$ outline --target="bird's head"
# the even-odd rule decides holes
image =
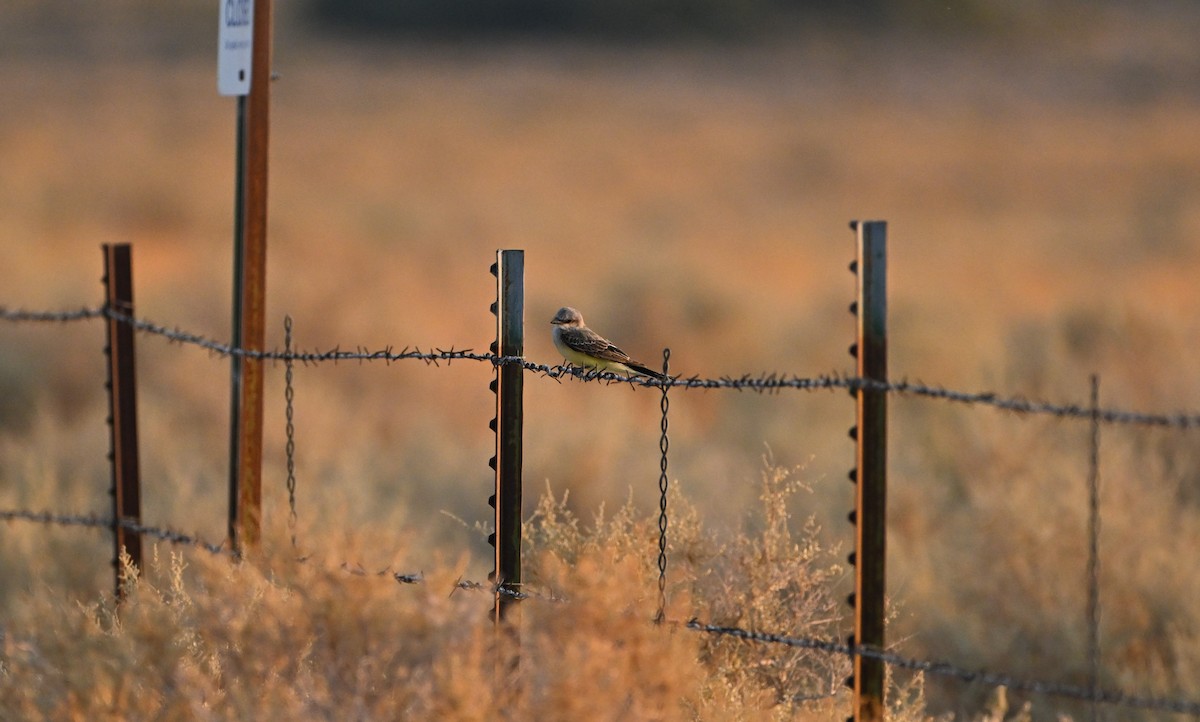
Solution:
[[[565,326],[583,326],[583,317],[578,311],[571,307],[561,307],[551,321],[552,325]]]

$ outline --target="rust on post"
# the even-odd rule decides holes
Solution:
[[[855,643],[881,650],[885,648],[885,589],[887,469],[887,391],[859,387],[857,391],[857,421],[853,436],[856,443],[856,464],[852,479],[855,483],[856,504],[852,519],[857,527],[853,562],[855,567],[855,589],[852,599],[855,618]],[[857,376],[864,380],[887,381],[886,223],[879,220],[851,224],[857,235],[857,260],[853,267],[857,275],[857,298],[854,308],[857,319],[857,342],[853,350],[857,358]],[[854,721],[859,722],[882,722],[885,714],[885,668],[881,660],[855,655],[852,682],[854,693]]]
[[[109,316],[107,322],[108,389],[110,409],[110,457],[112,477],[115,588],[118,599],[123,596],[121,553],[123,549],[137,569],[143,566],[140,534],[127,530],[121,520],[140,524],[140,468],[138,444],[136,373],[134,346],[134,330],[131,325]],[[129,244],[105,244],[103,248],[105,268],[106,309],[130,317],[134,316],[131,249]]]
[[[273,12],[273,0],[257,0],[254,4],[252,61],[250,90],[241,119],[245,126],[238,132],[244,144],[239,166],[242,212],[240,231],[243,239],[235,262],[237,281],[235,308],[238,346],[253,351],[263,351],[265,342],[268,155]],[[257,546],[261,533],[261,486],[264,395],[263,390],[263,365],[260,359],[237,357],[234,383],[237,400],[235,446],[232,465],[234,478],[230,498],[230,532],[235,551]]]
[[[495,564],[492,580],[497,587],[494,611],[494,621],[505,620],[514,611],[517,600],[512,593],[519,593],[521,586],[521,535],[523,420],[523,367],[518,364],[504,364],[496,366],[496,376],[492,386],[496,394],[496,416],[491,425],[496,435],[496,454],[491,461],[495,474],[495,492],[489,501],[495,509],[495,533],[489,538],[495,549]],[[520,250],[499,250],[492,270],[497,278],[497,300],[493,308],[497,318],[497,340],[492,352],[502,357],[524,357],[524,329],[523,284],[524,252]]]

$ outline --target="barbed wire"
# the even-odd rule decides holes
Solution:
[[[1126,707],[1183,714],[1200,715],[1200,701],[1132,695],[1120,690],[1095,689],[1084,686],[1023,678],[981,670],[968,670],[945,661],[925,660],[906,657],[867,646],[851,645],[809,637],[797,637],[704,623],[694,618],[681,625],[691,630],[763,643],[779,644],[852,657],[864,657],[876,659],[890,666],[933,675],[951,677],[967,683],[976,683],[1016,691]]]
[[[970,405],[985,405],[1007,411],[1091,420],[1093,436],[1099,423],[1144,425],[1186,429],[1200,427],[1200,413],[1159,414],[1098,408],[1094,391],[1090,405],[1048,403],[988,392],[976,393],[957,391],[906,380],[882,381],[835,374],[810,377],[772,373],[713,378],[677,377],[661,380],[598,372],[571,366],[538,364],[521,357],[506,357],[464,349],[434,349],[425,352],[416,347],[342,350],[340,346],[327,350],[293,350],[290,341],[282,351],[239,348],[198,334],[144,320],[104,306],[61,311],[33,311],[0,307],[0,320],[15,322],[65,323],[106,317],[175,343],[197,346],[217,355],[286,362],[290,373],[292,363],[315,364],[348,361],[392,363],[404,360],[420,360],[432,365],[463,359],[500,365],[519,364],[527,371],[558,380],[571,377],[587,382],[624,383],[662,389],[664,397],[668,389],[728,389],[770,394],[784,390],[870,390],[925,397]],[[1117,690],[1027,679],[981,670],[969,670],[944,661],[914,659],[870,647],[707,624],[693,619],[681,625],[691,630],[757,642],[778,644],[849,656],[874,658],[890,666],[992,686],[1002,686],[1012,690],[1074,699],[1080,701],[1200,716],[1200,702],[1133,695]],[[195,536],[126,519],[24,510],[0,510],[0,521],[23,520],[41,524],[109,529],[117,527],[173,544],[190,546],[218,555],[237,556],[232,549]],[[555,594],[459,579],[452,590],[484,591],[520,600],[531,599],[559,603],[570,601]],[[389,568],[376,572],[343,562],[340,569],[356,576],[390,576],[400,584],[425,584],[424,573],[401,573]]]
[[[0,511],[0,521],[13,521],[20,520],[56,526],[77,526],[112,530],[117,525],[127,530],[174,544],[197,547],[214,554],[235,556],[234,551],[222,545],[205,541],[199,537],[164,528],[150,526],[128,519],[121,519],[119,523],[112,518],[86,514],[63,514],[46,511],[38,512],[30,510],[10,509]]]
[[[907,380],[883,381],[833,373],[809,377],[775,372],[706,378],[698,376],[672,378],[666,381],[593,371],[572,366],[540,364],[518,357],[476,352],[471,349],[404,347],[398,350],[393,346],[372,350],[362,347],[344,351],[340,346],[325,350],[259,350],[236,347],[201,335],[130,316],[106,307],[85,308],[65,311],[30,311],[0,307],[0,320],[16,322],[67,322],[100,318],[110,318],[130,325],[137,330],[178,343],[197,346],[222,356],[236,356],[265,361],[289,361],[310,364],[356,361],[389,363],[405,360],[420,360],[435,366],[457,360],[485,362],[495,365],[519,364],[528,371],[557,380],[572,377],[589,382],[623,383],[647,387],[715,390],[724,389],[770,393],[786,390],[871,390],[936,399],[969,405],[981,405],[1021,414],[1044,415],[1075,419],[1091,419],[1097,414],[1101,423],[1150,426],[1180,429],[1200,428],[1200,412],[1152,413],[1111,408],[1096,410],[1085,404],[1059,404],[990,392],[964,392]]]
[[[0,509],[0,522],[25,521],[51,526],[79,527],[112,530],[115,524],[113,518],[92,514],[70,514],[20,509]],[[151,526],[128,519],[121,519],[120,526],[127,530],[176,545],[189,546],[220,556],[238,557],[237,553],[226,545],[208,542],[197,536],[166,528]],[[569,599],[555,593],[524,588],[520,590],[490,583],[483,583],[459,578],[453,588],[471,591],[486,591],[493,594],[498,593],[517,600],[534,599],[556,603],[567,603]],[[397,582],[403,584],[425,584],[425,575],[421,572],[413,573],[395,572],[390,567],[374,572],[368,571],[360,564],[340,563],[340,569],[354,576],[390,576]],[[306,556],[295,559],[302,563],[310,561],[313,557]]]
[[[84,307],[76,310],[58,311],[30,311],[22,309],[11,309],[0,305],[0,319],[12,322],[54,322],[61,323],[105,317],[105,307]]]
[[[967,683],[975,683],[1017,691],[1125,707],[1185,714],[1200,715],[1200,701],[1140,696],[1121,691],[1023,678],[982,670],[969,670],[945,661],[912,658],[866,646],[850,645],[816,638],[785,635],[704,623],[694,618],[685,623],[673,622],[690,630],[762,643],[778,644],[851,657],[859,656],[877,659],[890,666],[933,675],[951,677]],[[21,520],[49,525],[110,529],[114,527],[114,518],[82,514],[62,514],[45,511],[10,509],[0,511],[0,522]],[[237,556],[230,548],[205,541],[197,536],[122,519],[119,525],[134,532],[174,544],[190,546],[221,556]],[[454,585],[454,589],[504,594],[518,600],[532,599],[555,603],[569,603],[570,599],[551,593],[510,589],[501,585],[486,584],[459,578]],[[425,584],[424,573],[399,573],[388,568],[372,573],[361,566],[342,562],[341,569],[355,576],[390,576],[401,584]]]

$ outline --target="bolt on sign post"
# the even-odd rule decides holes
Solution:
[[[855,526],[855,550],[850,559],[855,568],[855,590],[849,601],[854,608],[855,630],[853,644],[883,650],[885,642],[886,464],[886,429],[887,391],[860,387],[856,390],[857,422],[851,433],[856,443],[856,466],[850,477],[855,484],[855,508],[850,517]],[[864,380],[885,382],[887,378],[886,289],[886,223],[881,221],[851,222],[857,236],[857,259],[851,267],[857,275],[857,299],[852,308],[857,321],[856,343],[850,350],[857,359],[857,376]],[[852,678],[854,722],[883,722],[885,709],[884,702],[885,669],[881,660],[855,655]]]
[[[115,586],[117,598],[123,597],[122,570],[120,559],[123,549],[137,569],[142,567],[140,534],[127,530],[122,521],[140,523],[140,478],[136,397],[136,371],[134,349],[134,328],[129,324],[110,316],[106,319],[107,341],[105,348],[108,364],[109,419],[111,446],[109,456],[112,472],[113,517]],[[134,316],[131,247],[127,244],[104,244],[104,261],[105,309],[127,316]]]
[[[237,96],[237,138],[235,196],[233,308],[233,346],[254,351],[263,351],[265,340],[265,294],[269,112],[273,13],[272,0],[222,0],[220,7],[218,62],[218,89],[221,94]],[[232,389],[229,536],[235,552],[257,544],[260,536],[263,399],[263,361],[235,354],[232,358]]]
[[[490,425],[496,435],[496,454],[489,462],[495,473],[495,494],[488,500],[495,510],[495,532],[488,538],[495,550],[495,566],[491,578],[497,589],[493,618],[497,622],[508,618],[515,609],[516,600],[512,594],[521,591],[521,519],[522,497],[523,405],[523,367],[517,364],[504,364],[496,366],[496,377],[490,384],[497,397],[497,413]],[[522,357],[524,338],[523,278],[524,250],[499,250],[491,271],[497,278],[497,302],[491,307],[497,318],[497,340],[492,346],[492,353],[502,357]]]

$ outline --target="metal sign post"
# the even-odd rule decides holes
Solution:
[[[250,92],[251,82],[253,35],[254,0],[221,0],[219,24],[217,76],[218,91],[221,95],[243,97]]]
[[[263,351],[265,339],[265,304],[269,111],[273,13],[272,0],[222,0],[217,84],[221,93],[238,95],[235,201],[233,320],[233,346],[254,351]],[[263,396],[262,361],[235,354],[232,363],[232,389],[229,536],[234,550],[241,553],[244,546],[255,546],[260,538]]]

